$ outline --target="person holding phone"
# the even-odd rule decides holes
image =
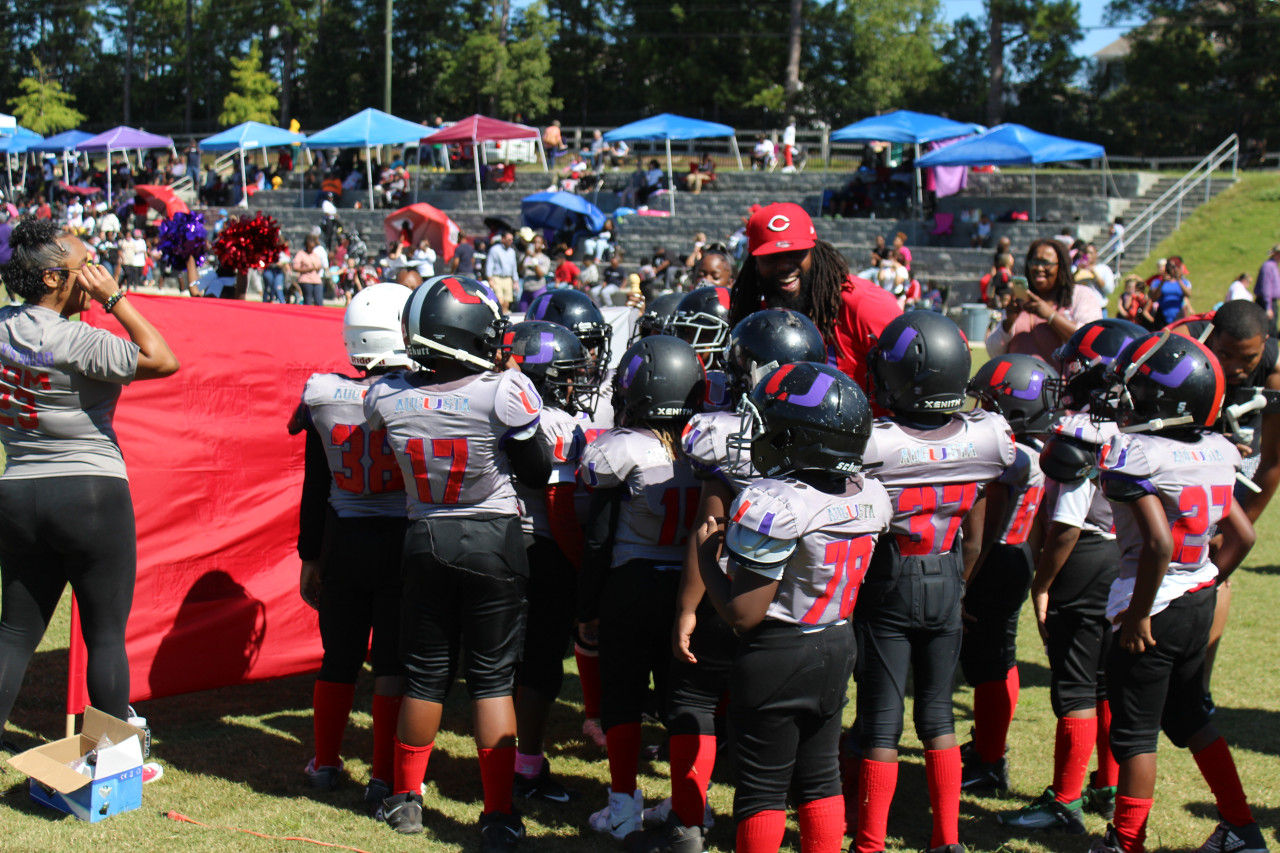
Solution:
[[[1012,298],[1006,308],[1004,319],[991,330],[986,339],[988,354],[993,357],[1007,353],[1023,353],[1037,356],[1052,363],[1053,353],[1083,324],[1103,317],[1103,304],[1097,291],[1089,287],[1076,287],[1067,248],[1054,239],[1040,239],[1032,242],[1025,259],[1024,276],[1010,279]]]
[[[13,228],[11,260],[2,268],[5,285],[24,301],[0,309],[0,437],[7,460],[0,491],[0,736],[23,682],[25,671],[69,582],[79,601],[83,637],[88,651],[87,687],[91,705],[120,719],[128,716],[130,675],[124,629],[131,609],[137,563],[135,521],[125,463],[112,423],[122,387],[134,381],[166,377],[178,371],[179,362],[159,331],[144,318],[106,268],[90,262],[86,244],[51,220],[26,219]],[[119,322],[128,338],[69,318],[88,309],[96,301]],[[0,751],[15,751],[0,740]]]

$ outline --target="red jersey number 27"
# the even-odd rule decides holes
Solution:
[[[1182,515],[1172,526],[1173,546],[1172,562],[1191,565],[1203,563],[1208,545],[1208,533],[1214,519],[1223,518],[1229,511],[1232,498],[1231,486],[1210,486],[1208,495],[1204,486],[1184,486],[1179,498],[1179,510]]]

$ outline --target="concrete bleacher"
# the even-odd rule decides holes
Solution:
[[[1174,181],[1141,171],[1110,174],[1105,189],[1100,173],[1054,171],[1036,174],[1036,207],[1040,222],[1000,222],[1003,212],[1031,209],[1031,174],[1025,172],[972,174],[963,193],[939,200],[937,211],[954,215],[951,234],[932,234],[936,223],[905,218],[814,218],[819,237],[834,244],[849,260],[854,271],[864,268],[877,235],[890,240],[897,231],[907,233],[916,278],[950,286],[952,304],[976,299],[978,279],[991,268],[992,249],[969,247],[978,212],[985,212],[993,218],[993,240],[1009,235],[1015,252],[1020,254],[1032,239],[1055,236],[1067,225],[1075,238],[1102,243],[1115,216],[1133,216]],[[798,203],[816,217],[825,190],[839,190],[853,174],[809,170],[794,174],[725,170],[700,194],[684,193],[681,176],[689,166],[682,158],[673,164],[677,186],[673,215],[629,215],[619,219],[616,239],[630,268],[662,245],[674,261],[691,251],[695,232],[704,232],[710,241],[723,240],[738,229],[752,205],[786,201]],[[487,217],[520,227],[520,198],[552,187],[552,176],[535,167],[521,166],[512,184],[483,191],[484,211],[480,211],[472,172],[422,174],[411,198],[444,210],[468,234],[488,234]],[[254,195],[248,208],[274,215],[291,245],[297,246],[322,217],[315,206],[299,207],[300,192],[294,187]],[[386,210],[352,209],[356,201],[367,206],[368,192],[348,192],[340,204],[344,226],[358,229],[372,248],[381,248]],[[618,208],[618,193],[630,176],[630,170],[607,171],[598,191],[585,193],[607,214]],[[653,212],[667,213],[672,202],[665,192],[649,199]],[[1226,188],[1229,180],[1215,180],[1210,196]],[[302,195],[307,205],[314,205],[316,190]],[[1202,198],[1184,202],[1186,216]],[[1132,251],[1126,265],[1137,262]]]

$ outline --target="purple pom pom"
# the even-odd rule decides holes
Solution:
[[[205,227],[202,214],[193,212],[179,212],[160,224],[158,246],[164,262],[170,267],[176,270],[185,269],[188,258],[194,258],[197,266],[203,263],[207,249]]]

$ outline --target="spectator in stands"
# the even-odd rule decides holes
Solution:
[[[1254,290],[1255,300],[1266,312],[1270,327],[1269,336],[1276,337],[1276,329],[1277,308],[1280,301],[1280,243],[1272,247],[1268,258],[1262,264],[1258,273]]]
[[[644,189],[646,182],[646,175],[641,158],[637,156],[636,168],[632,173],[626,186],[619,194],[620,206],[634,208],[639,206],[639,193]]]
[[[606,144],[605,151],[605,159],[611,169],[616,170],[625,165],[625,159],[628,155],[630,151],[629,147],[626,141],[622,140],[618,140],[612,143]]]
[[[1253,300],[1252,287],[1252,282],[1248,272],[1242,272],[1229,286],[1224,301],[1243,300]]]
[[[987,303],[989,289],[994,281],[998,285],[1007,285],[1013,273],[1014,259],[1011,253],[1006,252],[998,256],[996,265],[992,267],[991,271],[980,279],[980,301]]]
[[[441,144],[433,144],[429,146],[431,158],[430,162],[433,170],[446,171],[448,167],[448,146]],[[433,132],[443,128],[443,118],[438,115],[434,117],[431,126]]]
[[[590,157],[590,164],[592,172],[597,172],[601,171],[604,165],[604,158],[606,150],[606,145],[602,137],[602,133],[599,129],[592,131],[592,140],[587,151]]]
[[[623,287],[626,281],[626,272],[621,265],[621,259],[619,255],[615,254],[601,272],[601,276],[602,282],[606,285],[612,285],[619,288]]]
[[[893,252],[901,254],[900,261],[907,270],[910,270],[912,262],[912,256],[911,251],[906,245],[908,237],[905,232],[899,231],[894,236],[892,247]]]
[[[788,117],[788,123],[783,133],[783,152],[784,162],[783,173],[791,174],[795,172],[794,158],[797,150],[796,145],[796,117],[793,115]]]
[[[987,351],[991,357],[1008,352],[1033,354],[1051,363],[1054,351],[1071,336],[1080,325],[1103,317],[1103,305],[1097,292],[1090,287],[1076,287],[1066,246],[1056,238],[1033,240],[1026,256],[1024,271],[1030,287],[1025,296],[1011,300],[1000,323],[996,324],[986,338]]]
[[[999,266],[999,259],[1001,254],[1013,254],[1010,238],[1007,236],[1002,236],[998,238],[995,251],[993,255],[993,266]]]
[[[200,186],[201,156],[200,151],[195,140],[191,138],[185,151],[186,165],[186,172],[191,178],[194,186]]]
[[[1116,240],[1117,257],[1123,260],[1125,253],[1125,245],[1124,236],[1125,230],[1124,219],[1121,217],[1116,217],[1113,221],[1109,233],[1109,237]]]
[[[644,177],[644,184],[636,194],[636,200],[639,205],[643,205],[647,203],[650,197],[661,189],[664,175],[659,163],[656,159],[650,161]]]
[[[686,188],[694,194],[700,194],[704,183],[715,180],[715,163],[708,152],[703,152],[697,165],[685,177]]]
[[[580,287],[584,290],[588,290],[599,285],[601,280],[601,270],[595,258],[589,255],[583,258],[580,277]]]
[[[810,216],[797,204],[772,204],[755,210],[748,224],[749,256],[743,264],[731,293],[730,321],[733,325],[757,310],[767,307],[792,308],[811,318],[834,353],[837,367],[866,389],[867,354],[884,327],[901,313],[894,298],[872,283],[852,276],[844,257],[829,243],[817,239]]]
[[[460,231],[457,245],[450,263],[450,272],[457,275],[476,278],[476,251],[474,243],[465,233]]]
[[[581,269],[571,259],[571,251],[559,245],[551,260],[555,264],[554,278],[558,285],[573,287],[575,289],[582,289]]]
[[[729,288],[734,287],[734,264],[723,244],[716,243],[704,248],[694,269],[694,287],[713,286],[721,286]]]
[[[664,247],[659,246],[654,248],[651,264],[653,269],[653,276],[662,287],[669,288],[675,271]]]
[[[304,241],[304,248],[294,255],[291,265],[303,292],[303,305],[323,305],[323,286],[321,276],[327,261],[316,251],[319,245],[319,238],[313,234],[309,234]]]
[[[612,218],[605,220],[602,230],[594,235],[586,238],[582,243],[582,250],[585,255],[594,257],[597,261],[603,259],[606,253],[610,249],[614,235],[614,222]]]
[[[1139,276],[1131,274],[1125,278],[1116,316],[1136,323],[1143,324],[1142,316],[1148,304],[1147,287],[1146,282]]]
[[[1075,238],[1070,227],[1070,226],[1063,225],[1055,237],[1069,252],[1075,241]]]
[[[992,224],[989,216],[983,212],[976,223],[974,232],[971,238],[971,248],[989,248],[991,244],[992,228]]]
[[[1185,277],[1180,258],[1172,257],[1167,260],[1162,274],[1150,289],[1151,299],[1156,304],[1166,326],[1190,313],[1190,297],[1192,286],[1189,280]]]
[[[425,279],[432,277],[436,274],[437,254],[426,238],[420,240],[410,260],[412,261],[419,274]]]
[[[765,135],[761,135],[754,147],[750,158],[752,170],[772,170],[777,165],[774,143]]]
[[[553,162],[559,157],[568,152],[568,148],[563,140],[561,130],[561,122],[556,119],[544,129],[543,138],[544,150]]]
[[[1093,284],[1099,291],[1105,301],[1115,289],[1115,274],[1108,265],[1100,262],[1097,247],[1093,244],[1086,244],[1083,251],[1083,257],[1077,257],[1077,270],[1086,270],[1093,275]]]

